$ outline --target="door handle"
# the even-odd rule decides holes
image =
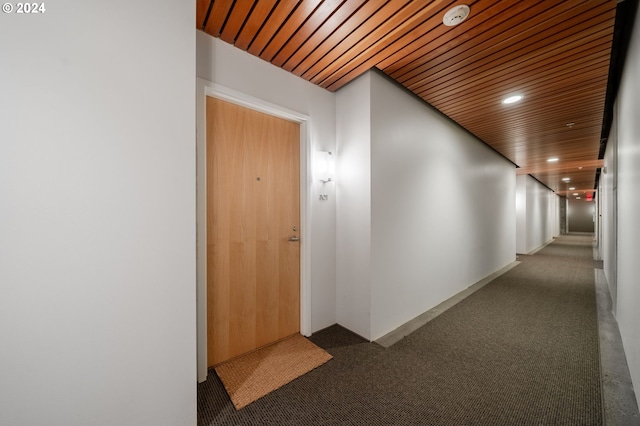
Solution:
[[[287,240],[290,241],[295,242],[300,240],[298,236],[294,235],[292,236]]]

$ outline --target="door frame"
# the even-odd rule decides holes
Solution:
[[[309,188],[311,184],[310,154],[309,116],[243,93],[197,77],[196,88],[196,239],[196,281],[197,293],[196,308],[197,372],[198,382],[206,381],[208,368],[207,363],[207,275],[206,182],[206,97],[210,96],[254,110],[298,123],[300,127],[300,254],[300,333],[305,336],[311,336],[311,255],[310,208],[311,204]]]

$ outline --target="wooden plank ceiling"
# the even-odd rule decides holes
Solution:
[[[335,91],[374,66],[442,112],[519,166],[518,173],[530,174],[559,194],[582,194],[593,191],[597,168],[603,164],[598,158],[617,0],[464,0],[460,1],[366,0],[197,0],[197,27],[206,32],[328,90]],[[457,27],[443,26],[443,14],[458,3],[470,6],[470,16]],[[506,106],[501,101],[510,94],[521,94],[523,100]]]

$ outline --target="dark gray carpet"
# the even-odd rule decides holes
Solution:
[[[366,341],[336,325],[315,334],[311,340],[334,356],[333,360],[239,411],[235,410],[214,372],[209,372],[209,379],[198,387],[198,425],[285,425],[344,424],[363,425],[601,425],[602,413],[597,324],[591,237],[565,235],[533,256],[519,256],[521,263],[388,349]]]

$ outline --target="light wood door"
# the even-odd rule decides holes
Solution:
[[[299,124],[265,114],[214,98],[207,97],[207,279],[208,365],[212,366],[237,356],[299,332],[300,302],[300,243],[294,239],[300,236],[299,209],[300,204],[299,171]]]

